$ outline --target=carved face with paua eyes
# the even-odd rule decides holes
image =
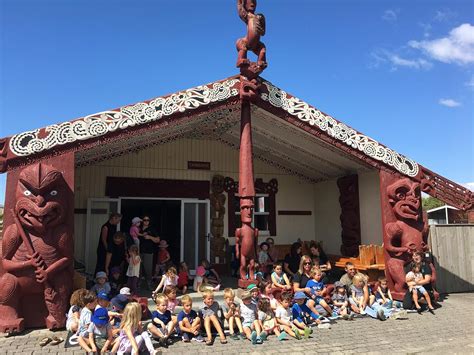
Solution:
[[[47,165],[40,163],[26,168],[20,173],[16,191],[16,201],[15,211],[22,225],[29,230],[38,232],[42,232],[63,222],[65,218],[68,189],[67,184],[64,179],[62,173]]]
[[[387,192],[390,203],[393,207],[393,211],[399,218],[406,219],[410,219],[416,221],[420,218],[420,184],[413,182],[409,179],[405,178],[397,181],[389,186],[388,185]]]

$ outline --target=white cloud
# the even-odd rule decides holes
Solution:
[[[474,63],[474,28],[471,24],[465,23],[451,30],[449,36],[437,39],[431,40],[417,41],[413,40],[408,43],[412,48],[421,50],[428,56],[433,59],[446,63],[453,63],[462,65]]]
[[[435,15],[433,18],[434,21],[441,22],[446,22],[455,17],[456,17],[456,13],[448,9],[444,9],[442,10],[437,10]]]
[[[467,188],[471,190],[472,191],[474,191],[474,182],[470,182],[466,183],[460,184]]]
[[[400,11],[399,9],[387,9],[389,10],[385,10],[384,14],[382,15],[382,19],[385,21],[392,23],[396,22],[398,18]]]
[[[444,106],[452,108],[461,106],[461,103],[456,101],[452,99],[440,99],[438,103]]]
[[[378,68],[381,64],[385,63],[391,65],[391,70],[396,71],[400,67],[404,67],[419,70],[428,70],[432,68],[432,63],[422,58],[417,58],[411,59],[405,58],[398,54],[383,49],[379,49],[371,52],[372,62],[370,66],[374,68]]]

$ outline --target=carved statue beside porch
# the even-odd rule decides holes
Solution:
[[[225,250],[226,240],[223,236],[224,230],[224,221],[226,197],[224,193],[224,176],[220,175],[214,175],[211,184],[210,204],[211,214],[211,232],[212,236],[211,241],[211,259],[212,263],[216,263],[216,257],[219,257],[219,263],[225,263]]]
[[[385,189],[396,220],[385,225],[384,236],[384,245],[386,252],[386,274],[390,286],[393,285],[394,294],[404,295],[406,289],[404,265],[412,260],[412,255],[414,251],[425,251],[428,249],[427,240],[429,228],[426,222],[421,211],[421,205],[420,184],[407,178],[396,180]]]
[[[267,67],[266,56],[266,46],[260,41],[260,37],[265,35],[265,17],[261,14],[256,14],[257,0],[238,0],[237,3],[238,12],[239,16],[247,26],[247,32],[246,36],[237,40],[236,45],[238,53],[237,67],[241,68],[244,66],[250,66],[251,62],[247,58],[247,54],[248,50],[254,52],[258,57],[256,65],[258,70],[261,72]]]
[[[19,173],[15,196],[16,200],[12,212],[14,222],[7,226],[2,241],[2,275],[0,279],[0,331],[9,333],[21,331],[26,327],[36,327],[45,325],[50,329],[60,328],[65,326],[69,297],[72,289],[73,271],[73,238],[70,228],[69,212],[72,193],[61,172],[47,165],[41,163],[27,167]]]
[[[240,198],[240,204],[242,227],[236,229],[236,255],[237,259],[240,259],[240,274],[239,287],[246,287],[245,282],[254,283],[254,266],[256,257],[255,248],[258,243],[258,229],[251,227],[252,222],[253,210],[254,207],[253,198]],[[247,276],[247,266],[248,268],[248,279]]]

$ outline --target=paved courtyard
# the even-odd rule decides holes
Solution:
[[[442,308],[436,310],[436,315],[409,313],[407,319],[380,321],[367,318],[360,318],[353,321],[339,321],[332,325],[332,329],[316,330],[311,339],[298,341],[292,339],[280,343],[272,336],[266,344],[253,346],[250,342],[241,340],[235,341],[229,340],[228,344],[222,345],[217,342],[214,346],[210,347],[193,342],[188,344],[178,342],[167,349],[163,349],[163,353],[182,354],[211,353],[216,354],[233,354],[284,353],[288,354],[317,353],[405,353],[474,354],[474,323],[471,309],[474,302],[474,293],[448,295],[442,303]],[[0,354],[84,354],[78,347],[65,349],[64,345],[39,347],[38,343],[43,337],[53,335],[49,330],[34,330],[18,336],[9,337],[4,335],[0,335]],[[67,333],[62,331],[53,334],[65,338]]]

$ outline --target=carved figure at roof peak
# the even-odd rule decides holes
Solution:
[[[239,16],[247,25],[247,32],[246,36],[237,40],[236,45],[238,52],[238,58],[236,66],[242,69],[247,67],[253,67],[251,62],[247,59],[247,53],[249,50],[255,53],[258,57],[256,65],[253,69],[259,73],[263,71],[267,67],[266,56],[266,46],[260,41],[260,37],[265,35],[265,17],[261,14],[256,14],[257,0],[238,0],[237,5]]]

